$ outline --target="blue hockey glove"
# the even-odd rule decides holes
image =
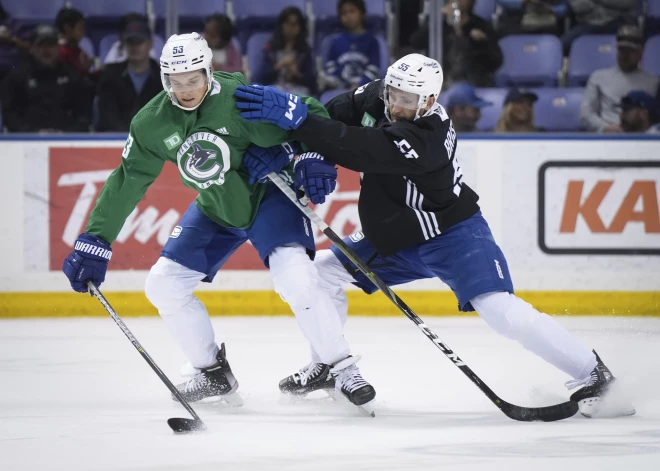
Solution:
[[[257,85],[238,86],[234,94],[238,100],[235,105],[241,110],[241,116],[249,121],[265,121],[276,125],[285,130],[297,129],[307,117],[308,107],[298,96],[283,92],[274,87]]]
[[[248,184],[262,183],[267,180],[267,174],[271,172],[278,173],[288,165],[295,156],[296,151],[292,143],[287,143],[289,142],[267,148],[263,148],[252,144],[245,151],[242,162],[249,175]]]
[[[112,254],[112,250],[106,242],[99,238],[90,234],[84,233],[79,236],[74,245],[74,249],[63,263],[62,270],[69,280],[74,291],[86,293],[88,290],[86,283],[90,279],[97,287],[102,284],[105,279],[108,264]]]
[[[336,188],[337,170],[334,164],[325,160],[323,156],[315,152],[307,152],[300,155],[297,159],[294,168],[295,175],[294,188],[298,189],[302,187],[306,195],[313,204],[321,204],[325,202],[326,196],[333,192]]]

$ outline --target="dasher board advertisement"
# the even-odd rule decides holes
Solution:
[[[551,161],[540,166],[538,178],[539,228],[539,247],[547,254],[586,255],[660,255],[660,161]]]

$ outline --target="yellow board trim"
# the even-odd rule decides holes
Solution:
[[[660,316],[660,292],[572,292],[524,291],[517,294],[543,312],[562,315],[605,315]],[[59,317],[86,317],[107,315],[102,306],[88,295],[69,292],[15,292],[11,293],[0,293],[0,318]],[[203,291],[196,294],[206,306],[210,314],[224,316],[247,315],[267,316],[276,315],[290,315],[289,307],[273,291],[235,291],[217,292]],[[458,311],[456,298],[450,291],[400,291],[399,296],[420,316],[441,316],[466,315]],[[358,291],[348,291],[349,313],[354,315],[387,316],[403,315],[381,292],[370,296]],[[105,296],[120,316],[150,316],[158,314],[142,292],[106,292]]]

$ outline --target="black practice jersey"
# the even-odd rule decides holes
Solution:
[[[426,115],[414,121],[398,121],[391,124],[384,116],[384,101],[380,98],[381,81],[374,81],[354,91],[337,96],[326,105],[332,119],[310,114],[300,127],[293,132],[293,137],[341,166],[361,173],[361,189],[358,206],[363,232],[381,256],[387,256],[441,235],[445,230],[479,212],[478,195],[462,181],[462,173],[455,157],[457,144],[456,133],[444,108],[436,103]]]

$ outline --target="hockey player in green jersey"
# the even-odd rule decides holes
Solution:
[[[178,166],[182,183],[200,193],[179,222],[146,279],[145,294],[157,309],[194,369],[192,378],[177,387],[188,401],[221,397],[229,402],[240,401],[234,394],[238,385],[227,360],[224,342],[219,348],[206,308],[192,292],[200,281],[210,282],[216,273],[238,247],[249,239],[270,271],[275,289],[292,309],[319,362],[328,366],[322,375],[313,376],[326,387],[336,382],[338,390],[358,383],[370,400],[375,394],[372,387],[362,379],[341,332],[339,316],[327,292],[320,286],[318,273],[312,261],[315,251],[312,225],[275,186],[254,181],[246,169],[272,165],[272,161],[290,161],[294,153],[288,132],[273,124],[251,123],[241,118],[235,104],[234,91],[238,86],[247,84],[241,73],[212,73],[212,53],[205,40],[196,33],[172,36],[165,45],[160,61],[164,90],[137,113],[132,122],[119,167],[109,177],[90,216],[85,233],[80,235],[62,268],[75,291],[85,292],[88,279],[98,286],[104,281],[114,242],[126,219],[168,161]],[[289,112],[281,116],[282,122],[298,118],[294,110],[299,99],[310,112],[327,116],[325,109],[315,99],[292,97]],[[309,378],[303,375],[298,380],[305,385]]]

